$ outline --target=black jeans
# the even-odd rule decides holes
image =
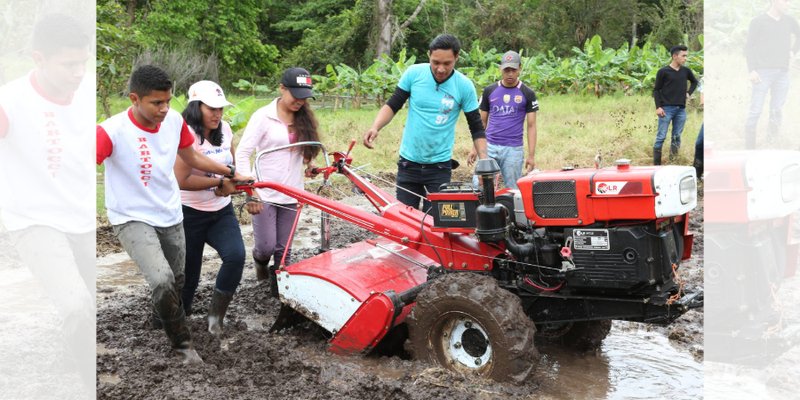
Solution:
[[[184,309],[190,312],[193,298],[199,282],[203,258],[203,250],[206,242],[217,251],[222,259],[222,265],[217,275],[215,289],[225,293],[232,294],[236,291],[242,276],[245,259],[245,249],[239,224],[236,218],[232,204],[214,212],[200,211],[186,206],[182,206],[184,218],[183,223],[186,241],[185,282],[182,292],[182,297]]]
[[[396,194],[397,199],[404,204],[419,209],[420,201],[420,197],[426,197],[427,193],[438,192],[441,184],[450,182],[452,170],[452,165],[450,160],[444,162],[429,164],[422,164],[407,160],[402,157],[398,160],[397,184],[398,188]],[[425,198],[422,210],[425,211],[430,208],[430,202]]]

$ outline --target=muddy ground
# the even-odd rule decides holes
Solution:
[[[67,343],[64,338],[62,320],[45,291],[20,260],[7,232],[0,220],[0,399],[82,399],[91,398],[94,388],[81,386],[81,377],[71,355],[66,351]]]
[[[392,356],[340,357],[326,352],[326,333],[309,322],[275,334],[267,332],[279,310],[279,302],[267,294],[267,288],[256,282],[252,266],[248,260],[242,283],[226,318],[226,331],[221,343],[206,332],[205,312],[213,286],[214,271],[204,273],[194,306],[194,315],[189,318],[195,344],[206,364],[195,366],[182,366],[171,352],[163,332],[149,329],[149,290],[140,279],[106,285],[98,278],[97,355],[98,399],[148,398],[193,399],[238,398],[247,399],[382,399],[651,398],[667,395],[673,398],[698,398],[702,393],[703,315],[701,311],[690,311],[670,327],[655,327],[636,323],[616,322],[611,334],[598,354],[575,355],[553,346],[539,346],[543,356],[534,380],[524,385],[516,385],[463,376],[407,358],[401,350]],[[703,235],[702,204],[692,216],[691,230],[695,233],[694,258],[680,267],[686,290],[702,287]],[[368,232],[337,221],[334,225],[333,247],[342,247],[371,236]],[[98,256],[118,250],[108,232],[102,228],[98,230]],[[646,359],[639,364],[625,364],[631,346],[641,347]],[[314,235],[315,218],[304,217],[305,225],[298,234]],[[296,260],[316,254],[312,246],[295,252]],[[209,265],[219,264],[213,256],[207,259]],[[245,236],[252,245],[249,232],[245,227]],[[639,368],[642,376],[630,375]]]

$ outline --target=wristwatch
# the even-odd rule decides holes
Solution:
[[[227,167],[229,168],[230,172],[229,174],[225,175],[226,177],[231,178],[235,175],[236,170],[236,166],[233,164],[228,164]]]

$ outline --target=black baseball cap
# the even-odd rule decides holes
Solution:
[[[314,98],[312,90],[313,87],[311,75],[307,70],[297,67],[293,67],[284,71],[281,82],[291,93],[293,97],[299,99]]]

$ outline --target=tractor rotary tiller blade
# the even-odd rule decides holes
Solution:
[[[278,271],[277,279],[282,309],[271,331],[279,330],[296,323],[300,315],[314,322],[332,334],[329,350],[338,354],[354,354],[367,352],[376,346],[393,327],[403,322],[410,311],[413,297],[401,293],[412,293],[427,280],[427,266],[434,265],[433,261],[416,251],[385,239],[376,239],[356,243],[346,248],[327,252],[286,267]]]
[[[282,304],[279,312],[277,317],[275,321],[268,331],[271,333],[281,331],[281,330],[290,328],[303,322],[307,320],[304,316],[285,304]]]

